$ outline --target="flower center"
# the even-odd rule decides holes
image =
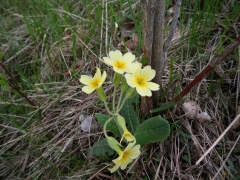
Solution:
[[[145,86],[146,82],[143,77],[137,77],[137,80],[136,81],[138,85],[142,87]]]
[[[113,65],[119,69],[124,69],[125,67],[125,63],[118,60],[117,60],[115,64]]]
[[[126,162],[129,157],[129,153],[130,152],[126,151],[123,153],[122,160],[122,161]]]
[[[98,88],[100,81],[101,80],[97,78],[93,80],[91,84],[92,88]]]

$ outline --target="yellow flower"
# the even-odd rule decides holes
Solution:
[[[125,139],[129,142],[135,141],[135,137],[130,133],[126,127],[126,123],[124,118],[122,116],[118,115],[117,120],[118,125],[123,129],[123,134],[121,139],[120,142],[121,143],[123,139]]]
[[[150,68],[152,67],[148,66],[145,66],[142,70],[141,65],[141,63],[135,62],[137,63],[133,63],[131,71],[132,74],[126,74],[125,77],[129,86],[136,88],[137,92],[142,96],[152,96],[152,92],[150,91],[154,91],[159,90],[159,85],[155,83],[151,82],[147,82],[152,80],[156,74],[156,71]]]
[[[101,87],[106,78],[106,72],[105,70],[101,76],[101,73],[99,68],[97,68],[97,70],[93,78],[86,75],[82,75],[80,79],[80,82],[84,84],[85,85],[87,85],[82,88],[82,92],[83,91],[88,94],[92,93],[95,90]]]
[[[113,67],[114,71],[120,74],[123,74],[125,72],[130,72],[131,65],[135,58],[135,54],[134,56],[131,52],[129,52],[123,55],[122,54],[119,50],[115,50],[117,51],[110,51],[109,53],[109,57],[103,57],[105,63]]]
[[[120,150],[118,153],[119,155],[120,156],[112,161],[116,164],[115,165],[112,169],[109,169],[111,173],[115,172],[119,167],[123,170],[126,168],[129,163],[130,163],[139,156],[141,152],[140,151],[140,145],[133,146],[135,145],[135,140],[133,143],[129,143],[125,150],[123,151]]]
[[[125,139],[129,142],[135,141],[135,137],[130,133],[126,127],[122,129],[124,130],[122,131],[124,131],[121,139],[120,141],[121,143],[123,139]]]

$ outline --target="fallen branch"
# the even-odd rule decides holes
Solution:
[[[179,95],[175,97],[172,101],[176,102],[177,101],[184,97],[187,93],[189,93],[192,88],[196,85],[208,74],[228,56],[234,49],[240,45],[240,36],[237,38],[236,38],[234,42],[225,48],[225,49],[222,54],[217,56],[211,60],[207,66],[198,74],[192,82],[183,89]]]

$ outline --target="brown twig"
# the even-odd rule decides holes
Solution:
[[[7,74],[9,76],[10,80],[8,84],[11,88],[15,90],[23,97],[33,106],[36,106],[25,94],[20,91],[20,87],[18,86],[17,82],[13,77],[12,75],[8,70],[3,63],[0,63],[0,65],[4,70]]]
[[[192,82],[183,89],[179,95],[175,97],[172,101],[175,102],[179,100],[184,97],[187,93],[189,93],[192,88],[196,85],[208,74],[228,56],[234,49],[240,45],[240,36],[237,38],[236,38],[234,42],[225,48],[225,49],[222,54],[219,55],[212,59],[209,63],[195,78]]]

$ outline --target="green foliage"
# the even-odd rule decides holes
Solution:
[[[109,157],[110,156],[114,154],[115,153],[113,149],[110,148],[108,144],[106,139],[101,139],[101,140],[97,142],[91,147],[90,151],[91,153],[104,159],[108,159]]]
[[[170,103],[159,108],[153,109],[155,110],[150,110],[151,113],[153,113],[165,110],[175,106],[176,105],[186,100],[184,99],[183,99],[179,100],[180,101]]]
[[[7,80],[5,76],[1,73],[0,74],[0,85],[2,90],[5,91],[9,91],[10,89],[7,83]]]
[[[160,116],[157,116],[146,120],[141,124],[140,124],[136,130],[135,135],[137,143],[138,144],[142,145],[141,146],[152,143],[157,142],[163,141],[164,140],[169,136],[170,132],[170,126],[168,122]]]
[[[123,107],[120,112],[121,112],[121,114],[125,119],[128,126],[130,130],[130,131],[134,133],[135,132],[137,127],[139,126],[139,122],[138,117],[136,113],[132,104],[132,103],[136,102],[136,101],[138,97],[139,96],[136,96],[127,100],[126,101]]]
[[[117,126],[115,122],[114,121],[113,119],[112,121],[111,121],[108,123],[106,128],[112,132],[116,137],[120,137],[121,135]],[[105,123],[109,118],[109,117],[103,114],[97,113],[95,115],[99,123],[100,123],[103,127]]]

